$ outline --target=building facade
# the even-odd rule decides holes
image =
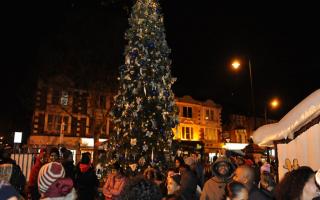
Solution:
[[[67,77],[59,76],[47,81],[39,81],[35,98],[35,107],[33,115],[32,128],[32,132],[28,142],[29,146],[33,146],[37,149],[43,145],[50,146],[56,146],[61,145],[73,150],[92,151],[93,147],[93,137],[98,133],[103,142],[108,137],[109,133],[112,129],[109,116],[110,106],[112,105],[113,93],[109,91],[101,91],[76,89],[71,81]],[[221,106],[210,100],[204,102],[196,101],[189,96],[185,96],[181,98],[176,98],[176,103],[179,109],[179,125],[173,129],[175,141],[181,144],[179,146],[193,146],[198,149],[202,149],[206,153],[212,152],[221,147],[221,135],[222,131],[221,120]]]
[[[108,138],[110,127],[110,120],[108,114],[110,109],[112,93],[108,91],[86,90],[75,89],[73,84],[67,77],[59,76],[46,81],[39,81],[37,87],[35,99],[35,107],[33,115],[32,128],[31,135],[29,139],[28,144],[32,146],[39,147],[42,145],[62,145],[74,150],[90,148],[92,149],[92,139],[95,133],[99,133],[100,138]]]
[[[216,149],[221,148],[220,142],[221,138],[220,138],[222,130],[221,121],[221,106],[215,103],[211,99],[204,102],[198,101],[189,96],[185,96],[181,98],[176,98],[176,103],[178,107],[179,111],[179,124],[174,130],[174,140],[188,143],[188,145],[192,145],[193,142],[198,149],[202,143],[204,146],[204,152],[208,153],[213,151]]]
[[[255,129],[254,128],[254,124],[256,124],[256,128],[266,124],[267,123],[275,123],[276,121],[277,120],[268,119],[266,120],[257,116],[256,119],[252,118],[254,117],[249,117],[244,115],[236,114],[232,114],[227,117],[229,118],[225,125],[222,136],[222,138],[224,142],[237,143],[248,143],[248,140],[252,135]],[[256,122],[254,122],[255,119]]]

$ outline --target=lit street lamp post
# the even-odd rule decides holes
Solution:
[[[269,105],[271,109],[275,109],[278,108],[278,107],[280,103],[280,101],[276,98],[275,98],[271,100],[269,104],[268,103],[266,104],[265,105],[264,115],[265,119],[265,124],[267,124],[268,118],[267,113],[268,115],[268,107]]]
[[[249,58],[248,64],[249,70],[250,84],[251,100],[252,112],[254,120],[253,127],[254,130],[256,127],[256,121],[255,106],[254,93],[253,80],[253,76],[251,62]],[[232,63],[233,68],[236,70],[240,67],[240,62],[236,60]]]

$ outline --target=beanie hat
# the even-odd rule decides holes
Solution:
[[[270,173],[271,169],[270,171],[270,164],[269,163],[265,163],[261,166],[260,170],[260,174],[261,173],[265,172]]]
[[[315,181],[318,188],[320,189],[320,168],[315,175]]]
[[[40,169],[38,177],[38,182],[39,192],[41,193],[45,193],[52,184],[57,180],[61,178],[64,178],[65,174],[65,171],[63,167],[60,163],[56,162],[52,162],[47,164],[46,164]]]

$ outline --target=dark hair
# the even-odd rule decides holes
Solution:
[[[62,154],[63,159],[67,159],[71,154],[72,156],[72,152],[71,151],[66,149],[66,150],[63,151]]]
[[[185,164],[184,159],[181,157],[177,157],[176,156],[175,161],[178,160],[180,164],[181,165]]]
[[[232,182],[226,185],[225,192],[227,197],[231,198],[235,198],[238,197],[239,194],[241,190],[246,189],[245,185],[239,182],[235,181]]]
[[[90,162],[90,158],[88,154],[86,153],[82,153],[81,163],[85,164],[89,164]]]
[[[181,182],[181,175],[180,174],[176,174],[170,177],[179,185],[181,185],[180,180]]]
[[[276,186],[275,191],[275,199],[280,200],[295,199],[299,199],[302,194],[304,186],[309,179],[314,173],[314,172],[310,167],[306,166],[302,166],[297,169],[287,173],[285,175],[278,185]]]
[[[50,156],[53,152],[54,153],[59,157],[60,157],[59,149],[55,147],[52,147],[50,150],[50,154],[49,154]]]
[[[120,170],[120,168],[121,168],[119,163],[118,162],[114,162],[112,165],[112,169]]]
[[[160,190],[157,185],[150,181],[145,179],[141,176],[137,176],[129,180],[121,194],[119,199],[122,200],[161,200],[162,196]]]

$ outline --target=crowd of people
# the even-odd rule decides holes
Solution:
[[[107,200],[204,200],[288,200],[320,200],[320,170],[316,171],[305,165],[286,173],[277,185],[271,164],[265,162],[226,155],[218,157],[210,164],[201,162],[196,152],[186,157],[176,157],[173,166],[164,172],[150,165],[141,175],[133,177],[124,173],[120,164],[116,160],[112,165],[111,170],[101,188],[92,162],[90,153],[82,153],[80,162],[74,165],[72,152],[64,148],[52,148],[48,151],[42,148],[36,159],[27,182],[19,166],[10,158],[10,154],[2,150],[0,160],[0,199],[24,199],[33,200],[37,199],[56,200],[93,200],[101,198]],[[100,190],[102,198],[98,194]]]

